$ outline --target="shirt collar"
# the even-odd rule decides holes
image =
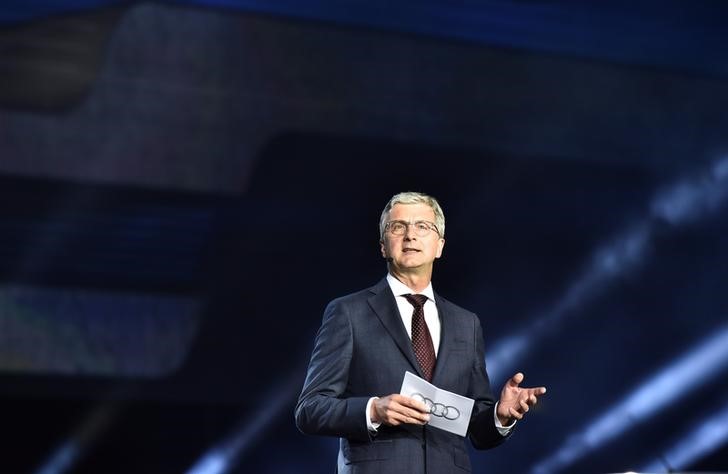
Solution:
[[[395,296],[400,296],[408,294],[413,294],[415,292],[391,274],[388,273],[386,278],[389,285],[391,289]],[[422,294],[428,297],[428,299],[434,302],[434,293],[431,282],[430,282],[426,288],[418,294]]]

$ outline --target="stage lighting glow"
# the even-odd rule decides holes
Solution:
[[[61,474],[68,471],[72,468],[79,456],[80,452],[78,443],[74,440],[69,440],[59,447],[53,455],[41,468],[36,471],[36,474]]]
[[[78,288],[48,288],[26,285],[0,284],[0,371],[26,374],[126,376],[156,378],[172,374],[182,365],[198,333],[201,302],[198,297]]]
[[[728,325],[716,334],[670,366],[639,387],[622,401],[608,410],[581,432],[569,436],[563,445],[552,455],[536,464],[531,471],[535,474],[558,472],[606,444],[621,434],[675,402],[681,397],[710,380],[711,376],[728,367]]]
[[[582,273],[569,285],[561,298],[550,308],[532,318],[533,323],[520,332],[495,343],[486,358],[492,380],[505,379],[515,369],[518,362],[524,358],[528,350],[541,338],[557,329],[576,310],[596,297],[607,288],[609,282],[634,270],[646,257],[658,223],[666,222],[674,226],[681,226],[708,216],[721,209],[728,199],[728,157],[714,163],[706,170],[695,176],[681,180],[657,194],[650,204],[649,213],[637,222],[630,225],[596,249]]]
[[[258,401],[258,406],[256,415],[250,418],[244,418],[230,436],[211,449],[201,457],[197,463],[188,470],[186,474],[222,474],[230,472],[245,451],[251,447],[284,408],[291,406],[297,394],[294,388],[296,384],[290,381],[298,379],[293,374],[285,378],[286,383],[279,384],[275,389]]]
[[[650,225],[642,224],[631,227],[595,251],[587,268],[572,284],[561,299],[549,310],[536,317],[527,330],[496,343],[486,357],[491,377],[495,380],[506,378],[508,373],[515,369],[516,362],[523,358],[529,348],[538,338],[555,329],[566,317],[569,312],[577,309],[603,291],[609,281],[635,268],[643,259],[651,237]]]
[[[118,411],[117,405],[113,403],[106,403],[97,407],[84,418],[71,437],[64,441],[35,472],[35,474],[61,474],[71,471],[81,455],[88,450],[89,446],[97,440],[108,427],[116,416]]]
[[[698,219],[707,213],[711,213],[717,210],[728,196],[728,158],[717,162],[705,173],[693,179],[677,183],[652,201],[651,212],[654,217],[662,219],[674,225],[678,225]]]
[[[188,471],[188,474],[220,474],[228,471],[230,456],[222,450],[214,449],[208,452],[200,461]]]
[[[641,470],[645,472],[671,472],[677,469],[686,469],[696,460],[709,454],[728,442],[728,405],[726,405],[717,413],[711,414],[709,418],[700,421],[696,429],[685,436],[664,454],[664,462],[660,459],[655,459]],[[665,469],[665,461],[671,469],[670,471]]]

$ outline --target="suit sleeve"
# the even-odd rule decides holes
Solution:
[[[476,351],[476,356],[472,367],[470,387],[471,397],[475,399],[475,404],[469,427],[468,435],[474,447],[481,450],[495,447],[503,443],[511,435],[504,436],[499,433],[495,425],[494,418],[495,399],[492,394],[486,369],[482,328],[478,318],[474,315],[474,334]]]
[[[370,439],[366,424],[366,407],[369,397],[347,397],[346,393],[353,350],[353,333],[350,319],[343,304],[336,300],[328,305],[324,313],[323,321],[316,338],[303,389],[295,409],[295,418],[298,429],[306,434],[327,435],[366,441]]]

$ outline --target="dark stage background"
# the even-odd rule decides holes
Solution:
[[[496,389],[517,369],[526,373],[526,385],[547,385],[550,391],[506,446],[472,455],[475,473],[728,471],[728,218],[728,63],[726,9],[716,2],[667,3],[625,2],[587,6],[569,2],[374,2],[196,1],[148,3],[79,0],[60,2],[9,2],[0,8],[0,415],[4,445],[0,473],[333,473],[337,441],[298,434],[292,415],[323,308],[330,299],[374,284],[386,271],[378,249],[378,217],[389,196],[403,190],[425,191],[441,200],[447,219],[447,248],[435,268],[434,285],[440,294],[478,313],[485,329],[489,373]]]

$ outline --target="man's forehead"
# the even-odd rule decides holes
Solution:
[[[410,204],[396,203],[389,212],[391,218],[398,217],[425,218],[434,219],[434,211],[429,205],[422,203]]]

